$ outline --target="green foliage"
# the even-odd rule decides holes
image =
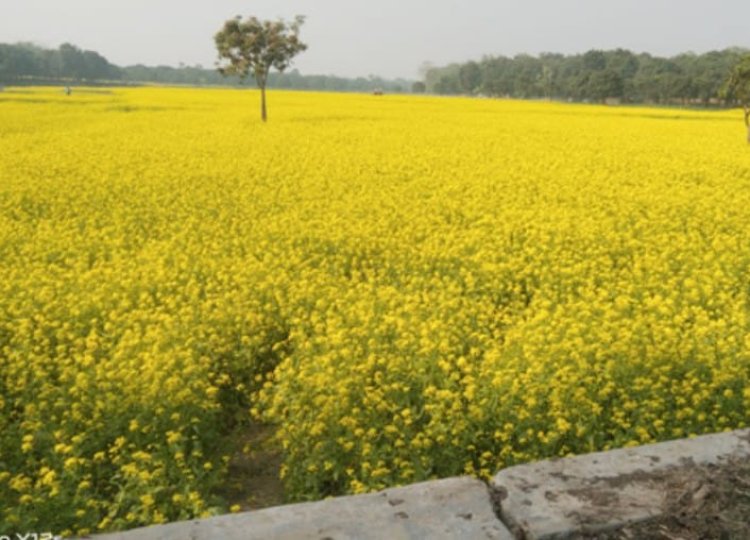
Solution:
[[[226,78],[214,69],[207,69],[199,64],[175,67],[166,65],[148,66],[141,64],[121,67],[112,64],[96,52],[82,51],[73,46],[68,46],[81,53],[82,58],[78,63],[70,61],[71,51],[64,46],[57,50],[50,50],[27,44],[0,44],[0,84],[45,85],[68,83],[77,79],[88,84],[106,82],[119,82],[123,84],[154,83],[169,85],[240,85],[239,79]],[[377,87],[388,93],[396,93],[412,86],[413,81],[402,79],[391,80],[376,76],[349,78],[330,75],[304,75],[295,69],[283,72],[273,72],[268,75],[267,88],[356,92],[370,92]],[[75,71],[67,69],[75,65],[79,68]]]
[[[465,93],[474,93],[479,87],[481,83],[481,71],[479,65],[475,62],[469,62],[463,65],[462,65],[459,71],[459,75],[461,90]]]
[[[722,85],[734,66],[747,51],[739,49],[729,49],[701,54],[686,53],[670,58],[659,58],[646,53],[636,54],[628,50],[618,49],[609,51],[592,50],[582,54],[568,55],[545,53],[538,56],[519,54],[512,58],[501,56],[484,58],[480,61],[457,64],[427,70],[424,81],[428,92],[443,94],[465,94],[480,93],[491,96],[503,96],[519,98],[542,98],[581,101],[602,101],[608,98],[619,98],[628,103],[688,103],[708,105],[719,100]]]
[[[722,97],[729,102],[741,105],[744,111],[744,121],[748,130],[747,139],[750,144],[750,53],[741,59],[733,68],[721,90]]]
[[[735,65],[721,90],[722,97],[731,102],[742,105],[746,110],[750,108],[750,54],[744,57]],[[748,119],[746,114],[746,123]]]
[[[120,68],[108,62],[106,58],[93,51],[82,50],[75,46],[68,43],[63,44],[57,50],[47,50],[31,44],[22,43],[17,45],[0,44],[0,82],[10,83],[20,78],[33,77],[59,78],[80,81],[105,80],[116,80],[122,77]]]
[[[605,68],[591,73],[587,80],[587,84],[586,93],[593,99],[599,101],[603,101],[609,98],[618,98],[622,96],[623,92],[623,82],[621,76],[613,70]]]
[[[253,75],[259,87],[264,89],[271,67],[283,72],[290,64],[294,56],[306,50],[307,46],[299,40],[299,30],[304,21],[303,16],[297,16],[291,24],[282,20],[274,21],[262,21],[252,16],[243,21],[239,16],[225,22],[224,26],[215,36],[215,41],[220,60],[219,72],[224,75],[235,75],[243,79],[249,75]]]
[[[290,65],[294,56],[307,49],[307,45],[299,41],[299,30],[305,18],[297,15],[292,23],[288,23],[282,20],[274,21],[262,21],[252,16],[243,21],[240,16],[225,22],[224,26],[215,36],[215,42],[219,56],[218,70],[222,75],[239,77],[241,81],[252,74],[261,92],[261,117],[264,123],[267,119],[266,96],[265,91],[270,70],[275,67],[281,73]]]

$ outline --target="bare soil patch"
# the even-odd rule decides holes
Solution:
[[[227,501],[229,505],[239,505],[242,512],[285,504],[283,484],[279,474],[283,456],[273,440],[274,428],[268,425],[254,424],[244,428],[235,436],[236,448],[229,463],[228,482],[221,494]]]
[[[582,535],[581,540],[750,540],[750,462],[737,460],[726,464],[687,467],[682,474],[670,476],[665,482],[666,506],[664,514],[659,518],[636,524],[629,525],[612,532]]]

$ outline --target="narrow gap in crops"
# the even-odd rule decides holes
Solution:
[[[245,511],[279,505],[285,502],[283,484],[280,478],[280,470],[282,462],[282,454],[274,440],[274,426],[253,423],[238,429],[232,438],[233,445],[226,483],[218,494],[226,501],[229,507],[237,505],[241,511]]]
[[[217,361],[217,374],[227,373],[233,382],[219,391],[223,414],[221,420],[225,436],[223,440],[224,454],[229,456],[225,481],[213,491],[225,502],[227,507],[245,511],[279,505],[285,502],[283,483],[280,477],[282,454],[280,446],[274,437],[275,426],[248,419],[252,395],[275,369],[284,354],[288,353],[289,328],[282,323],[268,328],[263,344],[251,354],[239,354],[235,351]],[[233,386],[238,382],[243,384],[247,390],[238,392]]]

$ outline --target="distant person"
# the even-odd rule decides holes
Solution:
[[[70,86],[66,86],[64,90],[66,96],[70,96],[72,92],[72,90]]]

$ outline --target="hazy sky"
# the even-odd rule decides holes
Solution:
[[[0,0],[0,42],[30,41],[53,48],[66,41],[99,52],[116,64],[201,64],[211,68],[215,60],[212,36],[226,19],[238,14],[272,18],[306,15],[308,19],[301,34],[310,47],[294,63],[303,73],[337,74],[347,76],[375,74],[391,77],[417,77],[419,66],[426,60],[438,65],[480,57],[485,54],[537,53],[547,51],[568,53],[620,47],[666,55],[690,50],[698,52],[731,46],[750,47],[750,0],[715,0],[709,3],[690,0],[455,0],[17,0]]]

